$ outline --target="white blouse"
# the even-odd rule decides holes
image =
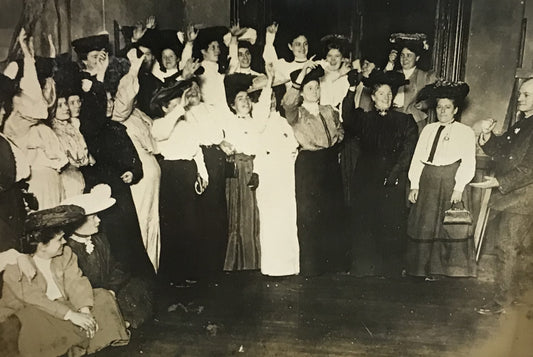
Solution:
[[[464,188],[472,179],[475,173],[475,135],[473,130],[468,126],[455,121],[448,124],[442,124],[439,122],[432,123],[425,126],[421,133],[414,152],[409,171],[409,177],[411,184],[411,189],[418,189],[420,178],[424,165],[444,166],[449,165],[461,160],[460,165],[456,173],[454,190],[462,192]],[[446,126],[441,133],[432,163],[427,162],[438,128],[442,125]]]

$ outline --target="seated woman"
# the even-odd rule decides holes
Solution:
[[[4,283],[0,305],[3,315],[2,320],[12,314],[16,314],[22,324],[19,339],[19,351],[22,356],[59,356],[68,353],[73,356],[80,356],[89,353],[93,353],[109,345],[126,345],[129,341],[129,334],[112,292],[101,289],[93,290],[87,278],[83,276],[78,266],[76,256],[69,247],[65,247],[64,227],[83,218],[84,212],[82,208],[75,206],[58,206],[53,208],[36,212],[30,215],[26,221],[25,252],[31,255],[37,269],[37,274],[31,283],[27,278],[20,279],[20,269],[14,265],[7,265],[4,275]]]
[[[395,72],[385,72],[373,71],[368,79],[367,83],[372,89],[372,99],[375,105],[375,111],[365,112],[360,109],[355,109],[353,104],[358,75],[349,74],[350,88],[343,102],[342,109],[344,127],[348,134],[359,137],[361,150],[351,182],[351,207],[350,211],[352,251],[352,264],[351,273],[357,276],[382,276],[389,277],[400,276],[402,269],[405,237],[407,172],[418,136],[417,126],[412,116],[391,110],[392,99],[399,86],[406,82],[403,74]]]
[[[80,268],[84,274],[89,280],[93,288],[103,288],[116,292],[117,300],[125,319],[133,328],[137,328],[152,315],[153,289],[153,282],[144,276],[136,274],[126,266],[117,262],[112,256],[109,242],[105,233],[99,229],[100,220],[97,214],[114,205],[116,200],[111,197],[111,191],[109,186],[101,184],[94,187],[90,193],[79,195],[66,200],[61,204],[75,205],[83,208],[86,216],[79,222],[74,223],[70,226],[72,233],[68,235],[67,244],[77,256]]]
[[[439,275],[450,276],[476,276],[476,267],[472,234],[460,237],[450,236],[443,226],[444,212],[453,205],[464,201],[465,194],[464,189],[474,176],[475,170],[475,134],[471,128],[457,121],[460,108],[469,90],[467,83],[439,82],[424,88],[420,93],[419,100],[430,99],[436,110],[438,122],[429,124],[423,129],[417,144],[409,170],[409,177],[411,184],[409,200],[413,205],[409,216],[408,225],[407,263],[406,268],[407,274],[424,277],[428,280],[435,280]]]
[[[282,101],[287,121],[292,127],[300,148],[295,167],[298,237],[300,245],[300,272],[305,275],[317,275],[329,271],[346,271],[346,264],[345,230],[342,206],[342,186],[340,168],[338,161],[339,143],[343,140],[344,132],[337,111],[329,105],[319,105],[320,97],[320,88],[319,79],[325,72],[310,59],[304,65],[302,69],[291,73],[292,85],[287,91]]]

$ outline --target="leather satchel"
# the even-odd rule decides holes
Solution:
[[[473,223],[473,219],[472,215],[469,210],[465,209],[463,202],[461,200],[462,208],[458,208],[455,204],[449,209],[445,211],[444,219],[442,224],[463,224],[470,225]]]
[[[471,212],[464,208],[464,203],[462,202],[462,208],[458,208],[454,205],[449,209],[445,211],[443,222],[443,228],[446,233],[446,238],[451,239],[467,239],[472,235],[473,231],[473,218]]]

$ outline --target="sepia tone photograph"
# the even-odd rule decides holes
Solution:
[[[533,357],[533,2],[529,0],[0,0],[0,357],[59,357],[206,356]]]

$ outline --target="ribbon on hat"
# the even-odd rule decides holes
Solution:
[[[394,43],[396,43],[400,41],[418,41],[422,43],[423,45],[424,50],[428,50],[429,49],[429,45],[427,41],[427,35],[423,33],[394,33],[390,35],[389,42]]]

